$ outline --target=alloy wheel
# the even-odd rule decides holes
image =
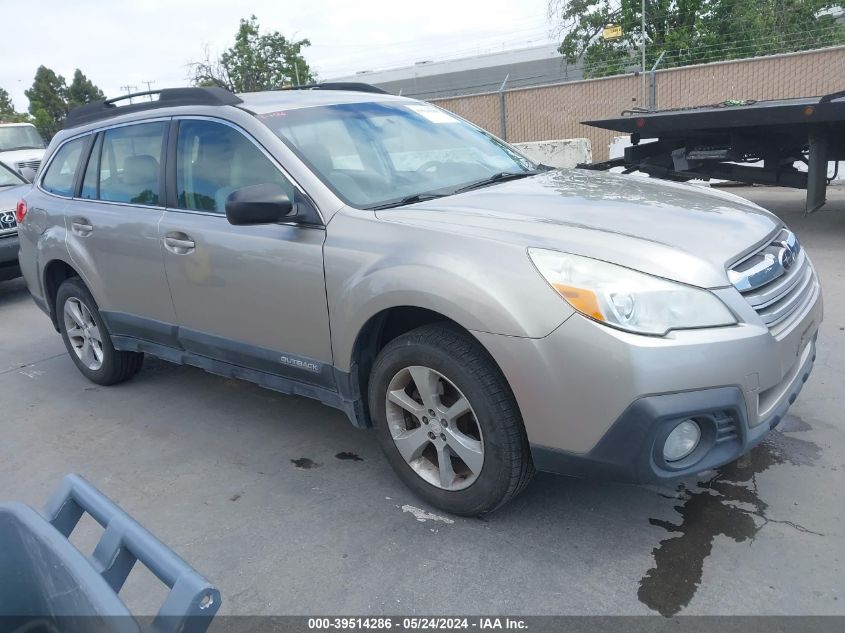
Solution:
[[[441,489],[455,491],[469,487],[478,477],[484,464],[484,445],[481,427],[469,401],[453,382],[438,372],[425,366],[409,366],[396,373],[389,383],[386,396],[386,417],[390,433],[399,452],[411,468],[426,482]]]
[[[63,313],[65,329],[68,339],[73,350],[79,359],[89,370],[96,371],[102,367],[104,356],[102,338],[100,330],[87,306],[81,301],[73,296],[65,301]]]

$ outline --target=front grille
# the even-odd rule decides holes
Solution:
[[[13,211],[6,211],[0,210],[0,238],[7,237],[17,234],[17,225],[15,215]]]
[[[818,292],[818,281],[809,259],[795,236],[784,228],[771,242],[761,249],[737,263],[729,270],[729,277],[734,285],[742,294],[773,334],[778,334],[788,328]]]
[[[16,169],[21,170],[27,168],[37,171],[41,163],[41,159],[34,159],[36,160],[20,161],[15,163]]]

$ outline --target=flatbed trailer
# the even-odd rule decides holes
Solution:
[[[806,211],[810,213],[824,206],[829,181],[828,162],[845,160],[845,90],[824,96],[762,101],[727,101],[715,105],[654,111],[626,110],[618,118],[584,121],[586,125],[631,134],[632,145],[624,149],[624,156],[597,163],[578,165],[583,168],[601,170],[623,166],[625,173],[640,171],[655,177],[681,181],[714,178],[755,184],[776,185],[807,190]],[[796,161],[807,165],[806,172],[795,168]],[[646,143],[641,139],[656,139]]]

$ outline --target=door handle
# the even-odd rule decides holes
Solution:
[[[166,235],[164,239],[165,247],[173,253],[181,255],[188,254],[194,251],[196,246],[195,242],[187,235],[181,232],[171,232]]]
[[[93,232],[93,226],[87,218],[79,217],[75,217],[71,219],[71,228],[72,232],[80,236],[86,236]]]

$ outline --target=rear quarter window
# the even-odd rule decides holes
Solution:
[[[42,188],[48,192],[57,195],[69,197],[73,196],[76,171],[85,145],[86,138],[82,137],[67,142],[59,148],[49,165],[41,183]]]

